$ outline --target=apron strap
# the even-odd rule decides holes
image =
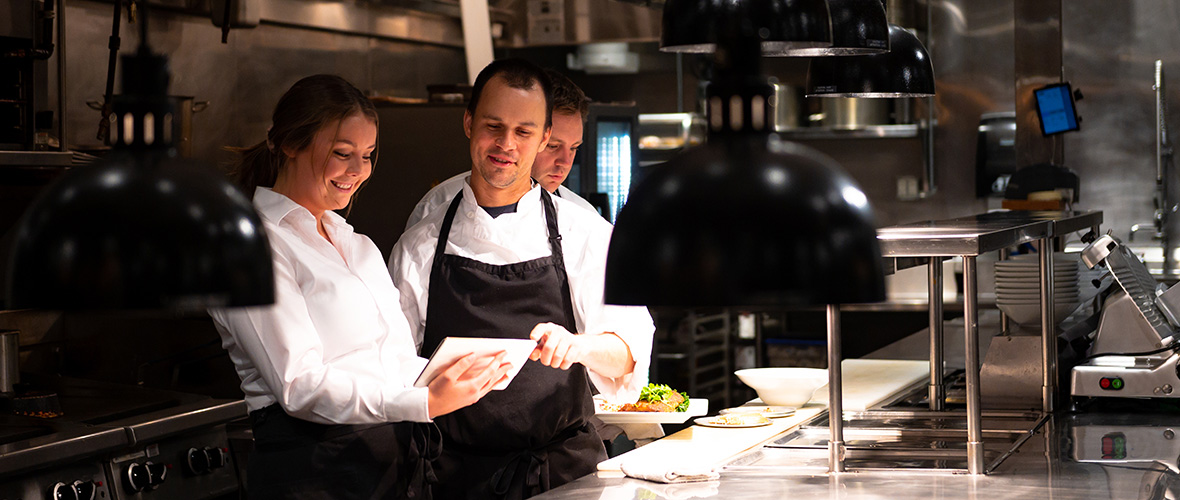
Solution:
[[[416,422],[412,424],[410,441],[407,452],[407,461],[412,469],[408,491],[409,496],[414,496],[414,494],[429,491],[429,485],[439,483],[434,471],[432,462],[441,456],[442,448],[442,436],[441,431],[434,422],[421,423]]]
[[[452,223],[462,198],[462,191],[459,191],[449,206],[443,221],[439,234],[432,266],[432,279],[433,277],[433,271],[438,269],[442,260]]]
[[[561,244],[560,244],[562,237],[559,231],[555,209],[551,196],[543,187],[540,191],[542,204],[546,221],[548,237],[552,255],[554,259],[558,272],[565,278],[566,270]]]

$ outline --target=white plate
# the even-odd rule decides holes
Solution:
[[[609,411],[597,411],[595,415],[604,423],[609,424],[654,423],[663,424],[676,424],[683,423],[691,417],[704,415],[708,413],[708,399],[702,398],[689,398],[689,408],[684,412],[631,412]],[[601,408],[601,400],[596,398],[596,407]]]
[[[795,413],[795,409],[782,406],[746,405],[721,410],[719,413],[723,415],[735,413],[755,413],[760,414],[768,418],[778,418],[791,416]]]
[[[729,428],[746,428],[766,426],[772,424],[769,420],[763,423],[736,425],[723,424],[719,423],[715,420],[718,417],[702,417],[694,420],[694,424],[708,427]]]

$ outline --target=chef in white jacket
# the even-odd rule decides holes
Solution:
[[[567,77],[559,72],[547,68],[546,73],[553,85],[553,105],[551,135],[544,149],[537,154],[531,172],[532,178],[550,193],[595,213],[599,213],[593,205],[563,185],[570,172],[575,156],[583,141],[584,123],[589,113],[589,102],[582,90]],[[438,208],[452,201],[471,175],[470,170],[449,178],[428,191],[415,207],[406,223],[407,230]]]
[[[377,112],[364,94],[346,81],[333,75],[317,75],[301,79],[279,100],[266,141],[242,150],[234,176],[251,192],[272,249],[275,280],[275,304],[268,306],[209,310],[223,343],[241,378],[255,443],[249,466],[249,498],[429,498],[429,451],[438,446],[437,432],[421,423],[475,402],[501,380],[508,367],[500,363],[503,353],[493,358],[469,356],[458,361],[426,387],[415,388],[412,383],[427,361],[417,356],[410,327],[398,305],[399,295],[372,240],[356,233],[334,210],[345,208],[370,175],[377,134]]]
[[[456,197],[404,233],[391,252],[389,268],[402,297],[401,305],[424,352],[430,352],[442,339],[457,332],[477,336],[536,339],[540,345],[507,390],[493,392],[476,404],[435,419],[445,438],[441,457],[433,463],[439,482],[434,489],[437,498],[525,498],[594,472],[598,462],[606,458],[603,444],[590,419],[594,413],[591,384],[610,398],[635,400],[646,383],[654,326],[646,308],[603,305],[604,266],[612,226],[599,216],[545,190],[531,178],[533,160],[549,140],[551,105],[548,79],[540,68],[519,59],[495,60],[478,75],[463,123],[471,145],[472,173]]]

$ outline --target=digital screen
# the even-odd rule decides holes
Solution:
[[[1079,129],[1071,88],[1067,82],[1048,86],[1035,90],[1034,94],[1037,102],[1037,110],[1043,134],[1048,135],[1077,130]]]

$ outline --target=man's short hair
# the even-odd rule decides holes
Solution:
[[[554,111],[564,114],[579,114],[583,122],[587,120],[589,111],[589,100],[583,91],[564,74],[552,69],[546,69],[545,72],[549,79],[553,88],[553,105]]]
[[[497,76],[501,77],[511,89],[532,90],[535,85],[539,85],[545,99],[546,110],[545,129],[550,128],[552,123],[552,115],[554,100],[553,87],[545,71],[531,62],[518,58],[508,58],[493,61],[478,74],[472,89],[472,94],[466,110],[474,116],[479,101],[484,88],[491,78]]]

